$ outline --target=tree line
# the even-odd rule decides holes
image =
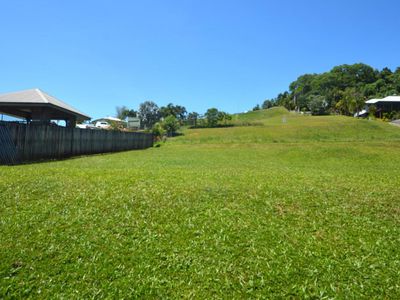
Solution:
[[[375,69],[368,65],[360,63],[350,65],[346,64],[337,66],[328,72],[317,74],[305,74],[300,76],[293,82],[289,86],[289,90],[281,93],[274,99],[267,99],[260,105],[256,105],[253,110],[269,108],[273,106],[283,106],[290,110],[305,111],[310,111],[314,114],[325,114],[334,113],[346,115],[352,115],[363,108],[366,100],[373,98],[383,98],[387,96],[396,95],[400,94],[400,66],[394,71],[386,67],[381,70]]]
[[[232,119],[232,115],[214,108],[210,108],[202,115],[196,112],[188,112],[184,106],[169,103],[168,105],[159,107],[154,101],[145,101],[139,105],[138,111],[131,109],[125,106],[116,107],[116,117],[124,121],[128,117],[136,117],[140,119],[141,129],[151,130],[156,136],[160,136],[166,135],[171,136],[175,135],[178,130],[183,124],[193,128],[227,126],[228,121]]]

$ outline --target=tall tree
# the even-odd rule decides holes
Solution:
[[[264,101],[262,105],[262,109],[268,109],[274,106],[274,102],[275,101],[271,100],[268,99]]]
[[[129,109],[125,106],[117,106],[116,109],[116,117],[122,120],[124,120],[128,117],[137,117],[137,113],[135,110],[131,109]]]
[[[166,106],[164,106],[160,108],[160,112],[162,117],[165,118],[171,115],[175,117],[177,119],[181,121],[185,120],[187,112],[185,106],[175,105],[171,103],[170,103]]]
[[[188,120],[190,125],[196,127],[197,125],[197,121],[199,117],[199,114],[196,112],[192,112],[188,114],[188,118],[187,118]]]
[[[207,126],[212,127],[216,127],[218,123],[219,117],[220,116],[219,113],[218,109],[214,108],[209,108],[205,114],[205,116],[207,120]]]
[[[159,121],[161,117],[160,110],[157,104],[152,101],[146,101],[142,103],[141,103],[139,107],[139,115],[141,122],[141,126],[147,129],[152,128],[155,123]]]

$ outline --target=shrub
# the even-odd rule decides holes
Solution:
[[[180,124],[176,117],[172,115],[170,115],[166,117],[162,123],[162,128],[167,132],[168,136],[173,136],[180,127]]]
[[[375,117],[377,110],[376,106],[375,105],[371,105],[372,106],[369,106],[368,110],[370,118],[371,117]]]
[[[165,130],[160,122],[158,122],[154,124],[151,131],[157,141],[160,141],[165,134]]]

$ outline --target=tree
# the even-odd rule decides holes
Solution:
[[[180,127],[180,124],[176,117],[172,115],[170,115],[166,117],[162,123],[162,126],[166,131],[168,135],[169,136],[173,136],[177,131]]]
[[[131,110],[129,109],[125,106],[117,106],[116,109],[116,117],[122,120],[124,120],[128,117],[137,117],[137,113],[135,110],[131,109]]]
[[[160,111],[161,117],[165,118],[171,115],[175,117],[177,119],[181,121],[185,120],[187,112],[185,106],[175,105],[171,103],[170,103],[166,106],[164,106],[160,108]]]
[[[214,108],[209,108],[205,114],[205,116],[207,120],[207,126],[210,127],[216,127],[218,123],[219,116],[219,112],[218,109]]]
[[[377,109],[375,105],[370,105],[368,109],[369,113],[370,118],[371,117],[375,117],[376,115]]]
[[[313,96],[310,102],[309,103],[309,108],[313,116],[314,115],[323,115],[327,113],[326,109],[327,107],[327,103],[324,97],[322,96]]]
[[[264,101],[262,105],[262,109],[268,109],[274,106],[273,100],[268,100],[268,99]]]
[[[199,114],[196,112],[192,112],[188,114],[188,118],[189,124],[195,127],[197,126],[197,121],[199,117]]]
[[[258,104],[251,110],[256,111],[261,109],[259,104]]]
[[[145,128],[152,128],[155,123],[159,121],[161,116],[159,108],[156,103],[155,103],[151,101],[144,101],[146,102],[140,104],[139,111],[139,116],[141,121],[141,125]]]
[[[319,74],[305,74],[300,76],[289,85],[289,92],[280,93],[274,100],[277,105],[283,106],[289,109],[304,110],[308,108],[313,107],[317,104],[316,97],[323,97],[326,104],[325,111],[338,111],[343,114],[350,115],[362,109],[364,105],[365,100],[369,98],[381,98],[400,93],[400,67],[393,72],[390,68],[385,68],[380,71],[362,63],[357,64],[347,65],[347,64],[336,66],[327,72]],[[268,108],[271,104],[265,101],[262,108]]]
[[[365,101],[361,92],[359,92],[356,88],[352,87],[353,88],[348,88],[343,92],[343,96],[342,100],[343,102],[343,106],[345,109],[345,113],[349,115],[351,115],[357,112],[357,113],[361,110],[365,103]]]
[[[288,91],[283,92],[285,93],[280,93],[275,100],[275,101],[278,105],[283,106],[289,110],[291,110],[295,108],[294,97],[292,98]]]
[[[227,122],[227,121],[232,120],[232,116],[229,114],[225,112],[221,111],[219,111],[218,114],[218,121],[223,122],[226,126]]]
[[[160,122],[158,122],[154,124],[151,131],[154,136],[157,139],[155,140],[160,140],[165,134],[165,130]]]
[[[183,121],[186,119],[187,111],[185,107],[183,106],[177,105],[176,104],[175,109],[176,116],[175,116],[178,120]]]

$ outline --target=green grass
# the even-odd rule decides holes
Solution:
[[[400,158],[400,129],[381,122],[331,116],[321,117],[299,116],[280,109],[239,115],[237,119],[262,122],[263,126],[186,130],[184,136],[171,139],[162,147],[141,151],[83,157],[62,161],[0,168],[0,298],[211,298],[391,298],[400,298]]]

